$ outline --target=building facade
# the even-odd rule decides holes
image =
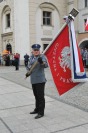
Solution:
[[[63,20],[63,16],[70,14],[69,13],[72,9],[74,7],[79,10],[79,14],[75,19],[75,28],[77,36],[79,47],[88,47],[88,34],[85,30],[85,25],[84,27],[87,17],[88,19],[88,0],[42,0],[32,0],[0,0],[0,53],[2,53],[2,51],[6,49],[10,51],[12,53],[19,53],[20,55],[21,62],[22,62],[24,58],[23,58],[26,53],[31,54],[31,45],[35,43],[37,43],[41,44],[41,50],[42,52],[53,39],[56,34],[57,34],[64,22]]]
[[[88,31],[85,31],[85,24],[88,17],[88,0],[68,0],[68,10],[71,10],[74,6],[77,10],[78,8],[79,14],[76,19],[75,22],[75,28],[77,35],[78,44],[80,48],[87,48],[88,50]]]
[[[6,49],[10,51],[12,53],[20,53],[20,57],[22,61],[25,53],[31,54],[31,45],[35,43],[37,43],[41,44],[41,50],[42,52],[54,37],[57,33],[64,22],[63,20],[63,16],[67,14],[67,8],[66,10],[67,2],[64,0],[60,0],[58,3],[58,0],[36,0],[36,3],[35,0],[0,0],[0,42],[0,53],[2,53],[2,51]]]
[[[13,32],[14,29],[13,26],[14,28],[13,23],[13,19],[14,21],[13,16],[13,11],[12,4],[13,6],[12,1],[8,0],[10,1],[6,1],[0,0],[0,52],[1,54],[3,50],[6,49],[10,48],[12,51],[11,47],[13,47],[13,49],[14,49]]]

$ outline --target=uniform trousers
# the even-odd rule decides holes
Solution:
[[[39,113],[38,114],[44,115],[45,102],[44,93],[45,83],[38,83],[36,84],[32,84],[33,93],[35,97],[35,111]]]

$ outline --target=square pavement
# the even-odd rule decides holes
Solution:
[[[35,102],[32,90],[9,81],[2,78],[0,78],[0,133],[88,133],[88,113],[76,108],[61,102],[46,96],[45,97],[46,101],[45,116],[41,118],[36,120],[34,119],[35,115],[30,115],[29,112],[33,110],[35,105]]]

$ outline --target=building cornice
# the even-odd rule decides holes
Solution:
[[[84,7],[86,8],[78,9],[79,11],[88,10],[88,7]]]

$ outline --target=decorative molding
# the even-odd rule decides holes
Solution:
[[[88,7],[83,7],[85,8],[78,9],[79,11],[88,10]]]
[[[66,3],[69,5],[74,4],[74,1],[72,1],[70,2]]]
[[[85,16],[88,15],[88,13],[86,13],[81,16]]]
[[[88,31],[83,31],[85,32],[80,32],[77,34],[87,34],[88,32]]]
[[[11,8],[8,6],[4,9],[4,13],[9,12],[11,12]]]
[[[41,38],[42,41],[52,41],[52,38]]]
[[[53,10],[55,9],[55,7],[48,3],[44,3],[46,4],[42,4],[41,3],[40,8],[45,8]]]
[[[13,32],[7,32],[9,33],[4,33],[0,35],[3,37],[13,35]]]

